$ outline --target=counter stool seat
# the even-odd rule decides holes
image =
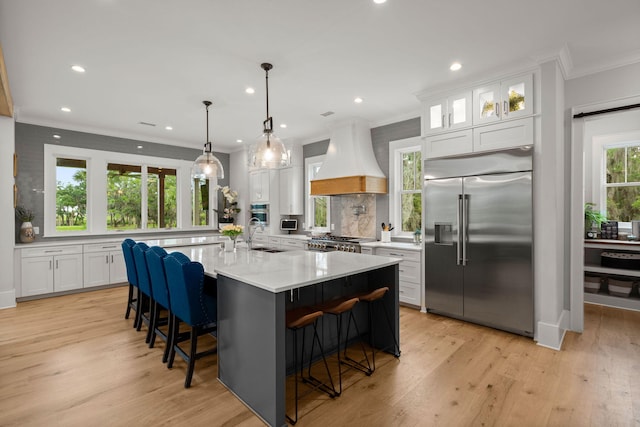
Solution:
[[[382,307],[390,333],[393,338],[395,347],[394,349],[394,356],[399,358],[400,352],[398,342],[392,327],[389,315],[383,300],[385,294],[389,291],[389,287],[381,287],[372,291],[363,293],[357,296],[361,302],[366,303],[368,308],[369,340],[372,356],[372,372],[375,371],[375,356],[374,337],[375,339],[373,324],[373,313],[374,303],[378,302]]]
[[[337,352],[339,376],[339,390],[335,393],[338,397],[342,392],[342,364],[356,369],[364,373],[368,376],[373,372],[368,357],[366,350],[362,341],[355,317],[353,313],[353,309],[359,301],[359,297],[349,297],[325,302],[315,308],[322,311],[326,314],[334,315],[336,318],[338,342]],[[350,326],[352,322],[363,354],[366,365],[349,357],[347,353],[347,344],[349,340],[349,334]],[[342,359],[341,357],[341,344],[343,316],[346,313],[348,317],[346,333],[344,340],[344,351]]]
[[[328,394],[331,399],[335,397],[335,389],[332,378],[317,331],[317,320],[322,317],[324,313],[319,310],[315,310],[309,307],[300,307],[286,312],[286,327],[293,332],[294,371],[295,383],[295,419],[286,414],[287,419],[292,425],[297,423],[298,417],[298,373],[297,340],[298,330],[302,329],[303,332],[302,341],[300,368],[301,381],[311,386],[313,390],[319,390]],[[314,345],[317,341],[330,384],[330,386],[322,382],[311,375],[311,367],[313,359],[313,355]],[[313,335],[311,351],[309,358],[308,371],[305,377],[303,373],[304,369],[304,359],[305,331],[308,326],[313,326]]]

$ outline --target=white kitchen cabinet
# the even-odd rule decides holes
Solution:
[[[425,136],[431,134],[438,133],[470,126],[472,123],[472,92],[469,91],[442,98],[426,99],[422,102],[423,114],[423,124],[422,135]]]
[[[296,238],[289,238],[285,236],[280,237],[279,249],[287,251],[292,250],[306,250],[306,241]]]
[[[460,131],[429,136],[424,139],[423,154],[423,158],[427,159],[468,153],[473,152],[473,133],[471,129]]]
[[[533,145],[534,129],[534,124],[533,117],[529,117],[516,120],[512,120],[507,122],[501,122],[486,126],[478,127],[473,129],[473,152],[489,151],[529,145]]]
[[[361,253],[364,254],[373,255],[374,253],[374,252],[373,248],[369,247],[361,247]]]
[[[280,189],[279,194],[279,199],[280,215],[304,215],[303,200],[303,172],[302,167],[287,167],[279,170],[279,185]]]
[[[477,88],[473,90],[473,125],[483,124],[520,117],[533,114],[533,77],[531,73],[523,76],[501,81],[493,84]]]
[[[83,257],[84,265],[84,287],[88,287],[119,283],[127,282],[126,268],[120,243],[116,243],[110,244],[106,243],[104,244],[88,244],[84,245],[84,253]]]
[[[392,248],[378,248],[375,248],[375,255],[386,256],[400,258],[403,260],[399,265],[399,299],[401,303],[409,304],[413,306],[420,307],[422,298],[422,284],[421,263],[422,259],[420,251],[415,251]]]
[[[78,289],[83,287],[83,270],[82,245],[66,245],[53,247],[24,249],[21,253],[21,297]]]
[[[278,178],[278,170],[261,169],[259,170],[250,171],[249,187],[250,195],[250,203],[265,203],[270,202],[272,186],[277,188]]]

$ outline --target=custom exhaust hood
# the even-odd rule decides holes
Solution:
[[[311,181],[311,195],[335,195],[368,193],[373,194],[387,194],[387,179],[381,170],[374,155],[369,127],[363,119],[351,119],[337,124],[332,131],[326,157],[315,179]]]

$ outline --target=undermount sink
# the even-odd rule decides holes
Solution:
[[[278,249],[265,247],[255,247],[257,248],[253,248],[250,250],[266,252],[271,253],[276,253],[283,252],[283,251]]]

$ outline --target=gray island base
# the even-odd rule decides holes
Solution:
[[[253,266],[241,263],[217,269],[218,306],[218,379],[264,421],[271,426],[285,426],[285,386],[287,374],[293,372],[293,358],[292,337],[285,325],[285,313],[292,308],[316,304],[386,286],[390,289],[383,300],[391,319],[392,330],[399,340],[399,318],[398,259],[368,255],[343,253],[318,253],[297,251],[272,255],[265,266],[267,271],[251,271]],[[395,354],[395,345],[384,315],[374,317],[375,341],[373,346]],[[334,353],[337,345],[336,320],[331,316],[323,316],[318,327],[326,353]],[[366,304],[358,304],[354,310],[360,332],[365,340],[369,340]],[[353,327],[350,336],[354,338]],[[308,342],[305,349],[311,348]]]

